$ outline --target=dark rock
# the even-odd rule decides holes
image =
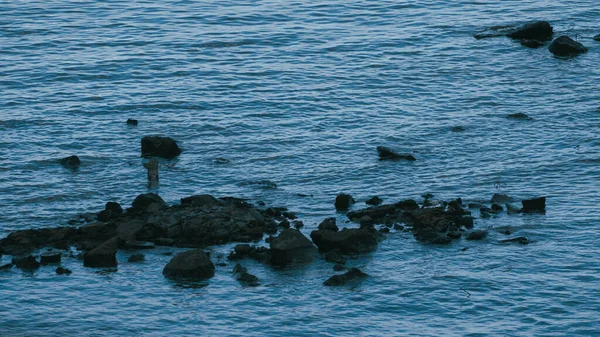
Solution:
[[[123,212],[123,210],[120,204],[116,202],[107,202],[104,209],[112,212],[116,214],[122,214]]]
[[[541,41],[547,41],[551,39],[553,34],[553,28],[548,22],[544,21],[539,21],[537,22],[528,23],[516,28],[515,30],[507,34],[508,37],[515,39],[525,39]]]
[[[465,127],[461,126],[455,126],[451,127],[450,131],[455,132],[464,132],[466,130]]]
[[[118,226],[116,233],[121,240],[131,242],[136,241],[138,234],[142,229],[145,225],[145,221],[138,219],[128,220],[121,222]]]
[[[292,223],[294,227],[294,228],[299,229],[303,227],[304,227],[304,223],[302,221],[298,220],[294,220]]]
[[[359,219],[360,228],[372,228],[375,222],[374,221],[370,216],[366,215]]]
[[[138,250],[139,249],[151,249],[155,248],[155,244],[153,242],[143,241],[126,241],[124,246],[128,249]]]
[[[277,184],[271,181],[267,180],[249,180],[251,181],[246,181],[239,183],[239,186],[245,187],[246,186],[256,187],[262,189],[270,190],[273,189],[277,189]]]
[[[333,266],[333,270],[336,271],[341,271],[346,269],[346,267],[344,265],[340,264],[336,264]]]
[[[483,217],[489,217],[492,211],[489,207],[485,207],[485,206],[480,208],[480,216]]]
[[[466,206],[470,209],[479,209],[485,206],[481,205],[483,204],[477,203],[470,203]]]
[[[173,158],[179,155],[182,151],[177,144],[175,140],[167,137],[149,136],[144,136],[141,141],[141,151],[143,157],[153,156],[158,157],[169,159]]]
[[[492,203],[496,203],[501,204],[511,202],[513,201],[513,198],[509,196],[508,195],[495,193],[492,197],[491,200]]]
[[[449,231],[447,234],[448,237],[454,240],[454,239],[458,239],[461,238],[462,234],[461,232],[457,230],[452,230],[454,231]]]
[[[511,215],[512,214],[517,214],[522,212],[522,210],[521,209],[514,206],[508,203],[504,206],[506,206],[507,214]]]
[[[491,212],[494,213],[499,213],[503,211],[504,210],[502,206],[496,203],[493,203],[491,206]]]
[[[231,161],[225,158],[217,157],[219,158],[215,158],[214,161],[215,164],[224,165],[231,163],[229,162]]]
[[[516,237],[514,238],[506,239],[498,241],[501,243],[517,243],[525,245],[525,244],[529,244],[530,242],[527,238],[523,237]]]
[[[72,271],[66,268],[61,267],[57,267],[55,271],[58,275],[69,275],[73,272]]]
[[[335,249],[324,253],[323,254],[324,259],[328,262],[336,263],[337,264],[346,264],[346,258],[343,256],[341,251],[337,249]]]
[[[138,120],[134,119],[127,119],[126,123],[127,125],[136,126],[138,125]]]
[[[272,207],[265,209],[265,214],[269,216],[274,217],[280,218],[282,216],[281,212],[282,211],[277,208]]]
[[[297,217],[294,213],[290,212],[281,212],[282,216],[288,219],[292,220],[297,219]]]
[[[339,286],[344,285],[352,281],[366,278],[369,275],[365,273],[356,268],[352,268],[344,274],[339,275],[335,275],[331,277],[323,283],[326,286]]]
[[[558,56],[572,56],[587,52],[588,49],[578,42],[574,40],[567,36],[560,36],[551,43],[549,47],[550,52]]]
[[[524,120],[531,120],[533,119],[526,114],[524,113],[513,113],[515,114],[510,114],[506,117],[509,119]]]
[[[213,277],[215,268],[207,255],[201,249],[197,249],[176,254],[166,266],[163,270],[163,275],[168,278],[174,279],[181,278],[205,279]]]
[[[401,154],[389,148],[383,146],[379,146],[378,145],[377,150],[379,157],[380,160],[405,160],[414,161],[417,159],[411,154]]]
[[[380,205],[383,201],[382,199],[377,196],[375,196],[365,201],[366,204],[369,205],[376,205],[374,206]]]
[[[421,242],[440,245],[449,244],[453,241],[451,238],[445,234],[434,230],[423,230],[414,232],[414,235],[417,240]]]
[[[404,230],[405,227],[401,225],[397,224],[394,224],[393,227],[396,230],[400,231]]]
[[[300,232],[294,229],[286,229],[281,232],[279,236],[273,238],[269,244],[271,253],[271,264],[280,266],[292,263],[307,263],[312,261],[316,252],[316,250],[311,241]]]
[[[545,206],[546,198],[544,197],[540,197],[538,198],[530,199],[526,200],[522,200],[522,207],[523,205],[522,211],[526,213],[544,213],[545,211]]]
[[[55,251],[47,251],[49,252],[45,252],[40,255],[40,264],[45,265],[53,263],[60,263],[61,261],[61,252]]]
[[[544,43],[540,41],[531,39],[522,39],[520,42],[521,45],[530,48],[538,48],[544,46]]]
[[[418,203],[414,200],[410,199],[406,199],[395,204],[395,208],[396,207],[402,210],[406,210],[408,211],[420,209]]]
[[[79,167],[81,163],[81,162],[78,156],[74,155],[72,156],[66,157],[60,160],[62,161],[60,162],[63,167],[71,169],[75,169]]]
[[[200,206],[203,207],[217,206],[222,204],[222,201],[221,201],[210,195],[206,194],[202,195],[196,195],[188,197],[182,198],[180,200],[182,205]]]
[[[13,264],[12,263],[8,263],[0,266],[0,270],[7,270],[12,268]]]
[[[20,257],[14,257],[12,260],[12,264],[14,264],[17,268],[29,270],[34,269],[36,269],[40,267],[40,263],[33,256],[29,255],[30,256]]]
[[[116,253],[118,249],[119,237],[115,237],[105,242],[100,246],[89,251],[84,254],[84,267],[113,267],[117,266]]]
[[[592,38],[596,41],[600,41],[600,34],[599,34],[595,36]]]
[[[487,231],[483,230],[475,230],[470,232],[465,236],[466,240],[482,240],[487,237]]]
[[[318,247],[320,251],[325,252],[335,249],[339,249],[344,254],[364,253],[374,251],[377,247],[378,243],[377,242],[378,236],[377,232],[371,229],[347,229],[345,228],[340,231],[336,232],[329,230],[321,230],[313,231],[310,235],[313,241]]]
[[[128,259],[128,262],[134,263],[135,262],[141,262],[145,260],[145,256],[142,254],[133,254],[135,255],[131,255]]]
[[[355,203],[354,199],[351,195],[342,193],[337,196],[335,200],[335,206],[336,210],[341,211],[347,210],[351,205]]]
[[[278,226],[281,227],[286,228],[290,228],[290,224],[289,220],[285,219],[283,219],[279,224]]]
[[[379,232],[382,233],[389,233],[390,231],[391,230],[387,227],[383,227],[379,229]]]
[[[251,286],[258,286],[259,284],[259,280],[256,276],[249,273],[248,273],[247,269],[238,263],[233,269],[233,273],[235,278],[240,282],[246,285]]]
[[[156,203],[163,207],[167,206],[166,202],[159,196],[157,194],[153,193],[145,193],[147,194],[142,194],[137,196],[134,200],[132,204],[132,208],[139,210],[146,210],[148,206],[149,206],[154,203]]]

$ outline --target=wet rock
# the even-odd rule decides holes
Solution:
[[[316,250],[311,241],[300,232],[294,229],[286,229],[281,232],[279,236],[273,238],[269,244],[271,253],[271,264],[280,266],[292,263],[307,263],[312,261],[316,252]]]
[[[127,119],[126,124],[132,126],[137,126],[138,124],[138,120],[134,119]]]
[[[297,218],[297,217],[293,212],[289,212],[285,211],[286,212],[282,212],[281,215],[286,218],[290,220],[298,219]]]
[[[529,117],[527,114],[523,113],[516,113],[507,115],[508,120],[509,119],[522,120],[531,120],[534,118]]]
[[[521,45],[525,47],[532,48],[539,48],[545,45],[544,44],[544,43],[540,41],[531,39],[522,39],[520,42]]]
[[[84,254],[84,267],[113,267],[117,266],[116,253],[118,249],[119,237],[115,237],[105,242],[100,246],[89,251]]]
[[[57,267],[55,271],[57,275],[69,275],[73,272],[72,271],[66,268],[61,267]]]
[[[246,187],[246,186],[255,187],[268,190],[275,189],[277,189],[277,184],[271,181],[267,180],[248,180],[250,181],[246,181],[239,183],[239,186]]]
[[[177,144],[176,141],[168,137],[148,136],[144,136],[141,141],[141,151],[143,157],[147,157],[152,156],[165,158],[170,159],[178,156],[182,151]]]
[[[389,148],[383,146],[379,146],[378,145],[377,150],[379,156],[379,160],[403,160],[414,161],[417,159],[411,154],[401,154]]]
[[[141,262],[145,260],[145,256],[142,254],[133,254],[135,255],[131,255],[128,259],[128,262],[133,263],[137,262]]]
[[[200,279],[198,280],[207,279],[213,277],[215,268],[207,255],[201,249],[196,249],[176,254],[166,266],[163,270],[163,275],[169,279],[187,278]]]
[[[124,246],[128,249],[132,249],[136,250],[141,249],[151,249],[155,248],[155,244],[153,242],[143,241],[126,241]]]
[[[219,158],[215,158],[214,161],[215,164],[224,165],[231,163],[229,162],[231,161],[225,158],[217,157]]]
[[[296,220],[292,222],[292,226],[293,224],[294,228],[299,229],[303,227],[304,227],[304,223],[303,222],[299,220]]]
[[[259,284],[259,280],[256,276],[249,273],[247,269],[238,263],[233,269],[233,273],[235,278],[241,283],[245,285],[252,286],[258,286]]]
[[[401,231],[405,229],[405,227],[401,225],[397,224],[394,224],[393,227],[396,230]]]
[[[325,252],[335,249],[339,249],[344,254],[366,253],[373,251],[377,248],[378,235],[376,231],[372,229],[347,229],[345,228],[340,231],[336,232],[328,230],[321,230],[313,231],[310,235],[313,241],[320,251]]]
[[[132,219],[121,222],[118,226],[116,233],[119,238],[124,241],[130,242],[134,242],[139,232],[141,231],[145,224],[144,220],[138,219]]]
[[[447,234],[448,237],[454,240],[457,239],[461,238],[462,234],[460,231],[456,230],[451,230],[453,231],[449,231]]]
[[[526,213],[544,213],[546,204],[545,206],[546,198],[544,197],[540,197],[538,198],[523,200],[522,201],[522,207],[523,205],[522,211]]]
[[[406,199],[395,204],[394,206],[399,209],[409,211],[420,209],[418,203],[414,200],[410,199]]]
[[[560,36],[551,43],[549,47],[550,52],[558,56],[572,56],[587,52],[588,49],[578,42],[574,40],[567,36]]]
[[[600,41],[600,34],[599,34],[595,36],[592,38],[596,41]]]
[[[108,221],[112,219],[116,218],[122,215],[123,214],[123,210],[119,203],[115,202],[107,202],[104,210],[98,213],[97,217],[99,221]]]
[[[525,244],[529,244],[530,242],[527,238],[523,237],[514,237],[516,238],[511,238],[498,241],[501,243],[517,243],[525,245]]]
[[[180,199],[181,205],[192,206],[207,207],[214,206],[218,206],[222,204],[222,201],[212,196],[213,195],[204,194],[202,195],[195,195],[188,197],[182,198]]]
[[[382,199],[377,196],[375,196],[365,201],[366,204],[368,205],[372,205],[376,206],[381,204],[383,201]]]
[[[502,206],[496,203],[493,203],[491,206],[491,212],[494,213],[499,213],[503,211],[504,210]]]
[[[490,217],[490,213],[492,212],[491,208],[485,206],[480,208],[480,216],[483,218],[488,218]]]
[[[492,197],[491,200],[492,203],[496,203],[501,204],[511,202],[513,201],[513,198],[509,196],[508,195],[495,193]]]
[[[482,240],[486,238],[488,233],[484,230],[476,230],[469,232],[465,237],[466,240],[474,241],[475,240]]]
[[[366,215],[359,219],[360,228],[372,228],[374,224],[374,221],[370,216]]]
[[[279,224],[278,226],[284,228],[290,228],[290,224],[289,220],[285,219],[283,219]]]
[[[336,224],[336,218],[332,217],[324,219],[319,225],[318,228],[320,230],[328,230],[336,232],[340,229],[338,227]]]
[[[21,269],[29,270],[36,269],[40,267],[40,263],[33,256],[29,255],[30,256],[20,257],[14,257],[11,262],[18,268]]]
[[[148,206],[149,206],[154,203],[156,203],[163,207],[166,206],[166,203],[161,197],[154,193],[145,193],[147,194],[142,194],[137,196],[134,200],[132,204],[132,207],[137,210],[146,210]]]
[[[506,206],[507,214],[511,215],[512,214],[517,214],[522,212],[522,210],[521,209],[514,206],[508,203],[504,206]]]
[[[323,258],[328,262],[330,262],[338,264],[346,264],[346,259],[343,255],[342,253],[343,252],[338,249],[334,249],[327,252],[323,253]]]
[[[341,271],[346,269],[346,267],[344,265],[340,264],[336,264],[333,266],[333,270],[336,271]]]
[[[335,205],[336,210],[341,211],[347,210],[351,205],[355,203],[354,199],[351,195],[342,193],[342,194],[337,195],[334,205]]]
[[[61,162],[60,162],[63,167],[71,169],[75,169],[79,167],[81,163],[81,162],[78,156],[74,155],[67,157],[61,159]]]
[[[379,229],[379,232],[382,233],[386,234],[390,232],[390,229],[387,227],[383,227]]]
[[[45,252],[40,255],[40,264],[45,265],[53,263],[60,263],[61,261],[61,252],[55,251],[47,251],[49,252]]]
[[[452,242],[452,238],[443,233],[437,231],[431,230],[420,230],[422,231],[417,231],[413,233],[416,239],[421,242],[426,243],[440,245],[450,244]]]
[[[524,39],[542,41],[547,41],[551,39],[553,34],[553,28],[548,22],[544,21],[538,21],[536,22],[528,23],[516,28],[515,30],[507,34],[507,36],[513,39]]]
[[[339,275],[335,275],[331,277],[323,283],[326,286],[339,286],[344,285],[352,281],[363,279],[369,275],[356,268],[352,268],[344,274]]]
[[[0,266],[0,270],[6,270],[11,269],[13,265],[12,263],[7,263],[9,264],[5,264]]]

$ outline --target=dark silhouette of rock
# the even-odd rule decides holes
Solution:
[[[250,181],[246,181],[239,183],[239,186],[245,187],[246,186],[255,187],[266,190],[277,189],[277,184],[274,182],[267,180],[248,180]]]
[[[574,40],[567,36],[560,36],[551,43],[549,47],[550,52],[558,56],[573,56],[584,53],[588,51],[588,49],[580,43]]]
[[[45,252],[40,255],[40,264],[45,265],[53,263],[60,263],[61,261],[61,252],[57,251],[47,251],[49,252]]]
[[[492,213],[499,213],[503,211],[503,207],[500,205],[496,203],[494,203],[491,205],[491,209]]]
[[[292,223],[293,227],[299,230],[300,228],[304,227],[304,223],[302,221],[298,220],[294,220]]]
[[[19,269],[30,270],[36,269],[40,267],[40,263],[33,256],[29,255],[30,256],[20,257],[14,257],[11,262]]]
[[[12,263],[8,263],[0,266],[0,270],[7,270],[12,268],[13,266],[13,264]]]
[[[104,210],[98,213],[97,218],[100,222],[101,221],[105,222],[120,216],[123,214],[123,210],[119,203],[113,202],[107,202]]]
[[[196,249],[176,254],[166,266],[163,270],[163,275],[168,278],[175,279],[180,278],[207,279],[213,277],[215,268],[207,255],[201,249]]]
[[[290,228],[290,223],[288,219],[283,219],[278,225],[279,227],[286,228]]]
[[[454,240],[454,239],[458,239],[461,238],[462,234],[459,230],[450,230],[446,235],[450,238]]]
[[[134,200],[132,204],[132,208],[139,210],[146,210],[147,207],[152,204],[155,203],[159,204],[162,207],[166,206],[166,203],[161,197],[154,193],[145,193],[147,194],[142,194],[137,196]]]
[[[454,126],[452,127],[451,127],[450,131],[453,132],[457,132],[455,133],[462,132],[466,131],[466,128],[462,126]]]
[[[538,21],[536,22],[528,23],[516,28],[515,30],[507,34],[508,37],[515,39],[524,39],[542,41],[547,41],[551,39],[553,35],[553,28],[548,22],[544,21]]]
[[[506,117],[509,119],[522,120],[530,120],[534,119],[530,117],[524,113],[515,113],[514,114],[510,114]]]
[[[116,202],[107,202],[105,205],[105,210],[107,210],[112,212],[116,214],[122,214],[123,212],[123,210],[120,204]]]
[[[345,228],[340,231],[336,232],[329,230],[321,230],[313,231],[310,235],[313,241],[320,251],[325,252],[335,249],[339,249],[344,254],[364,253],[374,251],[377,247],[378,233],[373,229],[347,229]]]
[[[214,161],[215,164],[224,165],[231,163],[229,162],[231,161],[225,158],[217,157],[219,158],[215,158]]]
[[[342,194],[337,195],[334,205],[335,205],[336,210],[341,211],[347,210],[351,205],[355,203],[354,199],[351,195],[342,193]]]
[[[340,229],[338,227],[336,224],[336,218],[332,217],[324,219],[319,225],[318,228],[320,230],[328,230],[336,232]]]
[[[501,204],[513,201],[513,198],[507,195],[503,194],[496,193],[492,196],[491,201],[492,203],[496,203]]]
[[[128,262],[134,263],[135,262],[141,262],[145,260],[145,256],[142,254],[133,254],[135,255],[131,255],[128,259]]]
[[[417,159],[411,154],[401,154],[389,148],[383,146],[379,146],[378,145],[377,150],[379,156],[379,160],[403,160],[414,161]]]
[[[522,39],[520,42],[521,45],[530,48],[539,48],[545,45],[544,44],[544,43],[540,41],[531,39]]]
[[[105,242],[100,246],[89,251],[84,254],[84,267],[113,267],[117,266],[116,253],[118,249],[119,237],[115,237]]]
[[[138,124],[138,120],[134,119],[127,119],[126,124],[132,126],[137,126]]]
[[[333,266],[333,270],[336,271],[341,271],[346,269],[346,267],[344,265],[340,264],[336,264]]]
[[[413,232],[416,239],[421,242],[426,243],[440,245],[450,244],[453,240],[449,236],[441,232],[433,230],[421,230]]]
[[[352,268],[344,274],[339,275],[335,275],[331,277],[323,283],[326,286],[339,286],[344,285],[352,281],[363,279],[369,275],[356,268]]]
[[[63,167],[71,169],[75,169],[79,167],[81,163],[79,156],[73,155],[72,156],[66,157],[60,160],[62,161],[60,162]]]
[[[484,230],[476,230],[469,232],[465,237],[466,240],[482,240],[486,238],[488,233]]]
[[[219,200],[211,195],[205,194],[201,195],[195,195],[188,197],[182,198],[180,199],[181,203],[181,205],[204,206],[217,206],[222,204],[222,201]]]
[[[73,272],[72,271],[66,268],[61,267],[57,267],[55,271],[58,275],[69,275]]]
[[[544,197],[540,197],[538,198],[530,199],[526,200],[522,200],[522,207],[523,205],[522,211],[526,213],[544,213],[545,211],[545,206],[546,198]]]
[[[141,148],[142,156],[145,157],[153,156],[158,157],[169,159],[173,158],[179,155],[182,151],[177,144],[175,140],[167,137],[149,136],[144,136],[141,141]]]
[[[383,201],[382,199],[377,196],[375,196],[365,201],[366,204],[368,205],[372,205],[376,206],[381,204]]]
[[[247,269],[238,263],[233,269],[233,273],[235,278],[241,283],[245,285],[252,286],[258,286],[259,284],[259,280],[256,276],[249,273]]]
[[[597,35],[592,38],[596,41],[599,41],[600,43],[600,34]]]
[[[501,243],[517,243],[525,245],[525,244],[529,244],[530,242],[527,238],[523,237],[514,237],[516,238],[511,238],[498,241]]]
[[[282,231],[279,236],[273,238],[270,242],[271,260],[271,264],[280,266],[292,263],[306,263],[312,261],[316,252],[316,249],[310,240],[297,230],[289,228]]]
[[[330,262],[338,264],[346,264],[346,259],[343,255],[341,250],[337,249],[334,249],[323,253],[323,258],[328,262]]]

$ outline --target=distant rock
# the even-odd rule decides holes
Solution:
[[[517,243],[525,245],[525,244],[529,244],[530,242],[527,238],[523,237],[514,237],[516,238],[511,238],[498,241],[501,243]]]
[[[339,275],[335,275],[326,280],[323,284],[326,286],[341,286],[346,284],[352,281],[363,279],[368,277],[369,275],[356,268],[352,268],[344,274]]]
[[[521,39],[520,42],[521,45],[528,48],[533,48],[533,49],[542,47],[543,45],[544,47],[544,43],[540,41],[531,39]]]
[[[17,268],[27,270],[31,270],[36,269],[40,267],[40,263],[31,255],[27,255],[29,256],[21,257],[14,257],[12,260],[12,264],[16,266]]]
[[[550,52],[558,56],[573,56],[584,53],[588,51],[588,49],[580,43],[574,40],[567,36],[560,36],[551,43],[549,47]]]
[[[137,262],[141,262],[145,260],[145,256],[142,254],[133,254],[135,255],[131,255],[128,259],[128,262],[133,263]]]
[[[491,201],[492,203],[496,203],[501,204],[514,201],[513,200],[513,198],[505,194],[502,194],[496,193],[492,196]]]
[[[166,266],[163,270],[163,275],[169,279],[187,278],[200,279],[198,280],[207,279],[213,277],[215,268],[207,255],[200,249],[196,249],[176,254]]]
[[[171,138],[167,137],[149,136],[144,136],[141,141],[141,148],[142,156],[145,157],[152,156],[165,158],[170,159],[178,156],[182,151],[177,144],[176,141]]]
[[[383,146],[379,146],[378,145],[377,150],[379,156],[379,160],[404,160],[415,161],[416,159],[413,155],[409,154],[401,154],[389,148]]]
[[[456,132],[456,133],[460,132],[464,132],[466,129],[465,127],[461,126],[454,126],[450,128],[451,133],[452,132]]]
[[[66,268],[61,267],[57,267],[55,271],[57,275],[69,275],[73,272],[72,271]]]
[[[340,229],[338,227],[336,224],[336,218],[332,217],[324,219],[319,225],[318,228],[320,230],[328,230],[336,232]]]
[[[247,181],[244,181],[240,183],[239,182],[239,186],[244,187],[248,186],[249,187],[255,187],[266,190],[277,189],[277,184],[274,182],[267,180],[251,180]]]
[[[310,235],[313,241],[320,251],[325,252],[335,249],[339,249],[344,254],[366,253],[376,250],[378,243],[378,233],[373,229],[349,229],[345,228],[340,231],[336,232],[329,230],[321,230],[313,231]]]
[[[137,126],[138,124],[138,120],[134,119],[127,119],[126,124],[132,126]]]
[[[84,267],[117,267],[116,253],[118,249],[118,245],[119,241],[118,236],[113,238],[108,240],[98,247],[93,249],[89,251],[84,254]]]
[[[354,199],[351,195],[342,193],[342,194],[337,195],[334,205],[335,205],[336,210],[341,211],[347,210],[351,205],[355,203]]]
[[[506,117],[509,119],[522,120],[531,120],[534,118],[529,117],[527,114],[519,112],[519,113],[510,114]]]
[[[66,157],[62,159],[61,160],[60,162],[63,167],[70,169],[75,169],[79,167],[81,163],[79,156],[73,155],[72,156]]]
[[[297,230],[289,228],[282,231],[279,236],[273,238],[270,242],[271,260],[271,264],[280,266],[292,263],[307,263],[312,261],[316,253],[316,249],[310,240]]]
[[[258,286],[259,284],[259,280],[256,276],[249,273],[247,269],[238,263],[233,269],[233,273],[235,278],[241,283],[245,285],[252,286]]]
[[[526,213],[544,213],[546,205],[545,206],[546,198],[544,197],[540,197],[538,198],[530,199],[526,200],[522,200],[522,207],[523,205],[522,211]]]
[[[372,205],[376,206],[381,204],[383,201],[382,199],[377,196],[375,196],[371,198],[366,200],[365,203],[368,205]]]
[[[513,39],[524,39],[542,41],[547,41],[551,39],[553,35],[553,28],[548,22],[544,21],[538,21],[536,22],[528,23],[520,26],[516,28],[511,32],[506,35]]]

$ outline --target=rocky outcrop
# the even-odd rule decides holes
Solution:
[[[249,273],[247,269],[240,264],[238,262],[233,269],[233,274],[236,280],[243,284],[243,285],[252,286],[258,286],[259,284],[259,280],[256,276]]]
[[[377,248],[379,235],[373,228],[351,229],[345,228],[340,231],[336,232],[329,230],[317,230],[310,233],[311,238],[320,251],[325,252],[336,249],[340,251],[344,254],[348,254],[365,253],[373,251]]]
[[[116,267],[117,265],[116,254],[118,249],[119,239],[117,236],[105,242],[101,245],[89,251],[84,254],[84,267]]]
[[[356,268],[351,268],[344,274],[339,275],[335,275],[326,280],[323,284],[326,286],[340,286],[345,285],[350,282],[363,279],[368,277],[369,275]]]
[[[335,205],[336,210],[340,211],[344,211],[348,209],[351,205],[355,203],[354,199],[351,195],[342,193],[342,194],[337,195],[334,205]]]
[[[273,238],[270,242],[271,264],[280,266],[292,263],[307,263],[312,261],[316,252],[316,250],[311,241],[300,232],[294,229],[289,228],[282,231],[279,236]]]
[[[177,144],[176,141],[168,137],[148,136],[144,136],[141,141],[141,151],[143,157],[148,157],[152,156],[165,158],[170,159],[178,156],[182,151]]]
[[[523,205],[522,211],[526,213],[543,213],[545,212],[546,204],[546,198],[544,197],[540,197],[538,198],[523,200],[522,201],[522,207]]]
[[[580,43],[574,40],[567,36],[560,36],[551,43],[549,47],[550,52],[554,54],[554,55],[566,57],[567,56],[573,56],[584,53],[588,51],[588,49]]]
[[[515,28],[510,32],[506,35],[513,39],[524,39],[542,41],[547,41],[552,39],[553,33],[553,29],[549,22],[543,21],[536,21],[538,22],[527,23]]]
[[[213,277],[215,268],[208,256],[200,249],[196,249],[176,254],[166,266],[163,270],[163,275],[168,278],[174,279],[183,278],[190,278],[200,280],[207,279]]]
[[[378,146],[377,151],[379,156],[379,160],[403,160],[414,161],[417,159],[411,154],[401,154],[387,147],[382,146]]]
[[[74,155],[68,157],[62,158],[60,162],[63,167],[71,169],[75,169],[79,167],[81,163],[81,162],[78,156]]]

